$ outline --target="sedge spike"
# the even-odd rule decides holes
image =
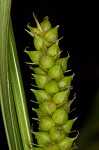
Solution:
[[[72,81],[75,75],[74,73],[70,75],[66,75],[66,72],[70,72],[72,70],[67,70],[68,66],[68,60],[70,56],[69,54],[66,56],[61,58],[61,52],[59,45],[58,33],[59,25],[56,26],[52,28],[52,26],[50,22],[48,17],[45,17],[41,23],[37,20],[37,19],[33,12],[34,19],[36,23],[36,27],[32,27],[29,25],[27,26],[29,30],[25,30],[33,37],[34,50],[30,51],[26,50],[25,51],[28,55],[28,56],[31,61],[31,65],[30,69],[32,69],[33,73],[31,74],[35,82],[35,84],[34,89],[30,89],[35,97],[36,101],[32,101],[33,103],[37,103],[38,107],[39,108],[32,108],[33,112],[36,113],[38,118],[31,118],[36,121],[37,121],[38,125],[38,130],[37,132],[33,131],[32,132],[36,139],[36,141],[33,145],[33,149],[38,150],[71,150],[73,149],[74,141],[77,137],[78,136],[72,137],[70,137],[70,133],[72,133],[72,127],[74,123],[77,119],[77,117],[70,119],[69,118],[70,109],[71,103],[75,100],[70,100],[69,96],[71,92],[72,86]]]

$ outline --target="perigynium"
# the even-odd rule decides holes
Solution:
[[[75,137],[70,137],[70,135],[72,128],[73,124],[77,118],[78,117],[70,119],[69,120],[70,107],[73,101],[69,99],[70,92],[72,88],[71,87],[71,83],[74,77],[74,73],[70,75],[66,75],[66,72],[68,72],[67,67],[68,60],[70,57],[69,53],[66,57],[61,58],[61,56],[62,50],[60,49],[59,44],[61,37],[59,40],[58,35],[59,25],[56,26],[52,28],[52,26],[50,22],[48,17],[45,17],[43,21],[40,24],[39,22],[34,14],[33,15],[36,23],[36,27],[31,27],[28,23],[28,30],[26,30],[33,38],[34,50],[30,51],[29,50],[25,50],[25,51],[28,55],[30,57],[31,63],[31,68],[33,71],[32,76],[35,81],[35,85],[36,89],[31,89],[36,99],[37,103],[40,106],[37,108],[32,108],[33,111],[37,113],[38,118],[33,118],[38,121],[38,130],[37,132],[33,131],[32,132],[35,136],[36,140],[36,144],[35,142],[34,145],[33,149],[38,150],[70,150],[74,149],[73,145],[74,141],[77,137],[78,133]]]

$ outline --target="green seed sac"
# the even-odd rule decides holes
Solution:
[[[42,103],[41,102],[40,106],[39,106],[42,112],[47,115],[52,115],[53,113],[54,111],[55,113],[56,108],[56,104],[53,102],[46,102],[46,101]]]
[[[41,68],[45,70],[49,69],[53,66],[55,62],[54,63],[54,58],[50,56],[45,55],[40,58],[40,63],[39,63]]]
[[[52,118],[54,121],[56,125],[56,126],[60,126],[64,124],[68,119],[68,115],[66,111],[63,109],[58,109],[53,113]]]
[[[54,121],[50,118],[46,118],[42,119],[39,123],[39,129],[43,131],[49,131],[52,127],[56,126],[55,125]]]
[[[49,81],[45,86],[45,90],[47,93],[52,94],[57,93],[59,91],[59,87],[57,81],[55,80],[49,80]]]
[[[65,138],[65,134],[64,130],[60,127],[54,127],[52,128],[51,128],[49,133],[50,135],[51,140],[56,143],[57,143]]]

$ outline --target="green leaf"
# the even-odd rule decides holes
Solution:
[[[9,67],[11,79],[11,81],[13,92],[15,104],[18,120],[21,136],[23,144],[24,150],[28,150],[29,149],[28,144],[29,144],[33,143],[32,139],[32,135],[30,129],[30,122],[28,112],[26,100],[23,84],[21,73],[20,67],[18,59],[18,55],[17,52],[14,38],[12,26],[10,21],[9,30],[9,41],[10,39],[9,46],[10,47],[9,50],[8,55],[9,61],[8,59],[9,63]]]
[[[1,91],[0,89],[1,99],[0,97],[1,103],[1,107],[2,113],[5,129],[8,142],[9,150],[11,150],[15,149],[15,141],[12,139],[14,139],[14,135],[12,129],[11,117],[9,110],[10,110],[9,99],[9,82],[8,65],[7,48],[8,34],[8,30],[9,20],[11,4],[11,0],[7,1],[5,0],[1,0],[0,3],[0,33],[1,31],[0,38],[0,87]]]
[[[15,41],[13,33],[12,26],[10,18],[11,0],[0,0],[0,100],[2,113],[5,130],[8,143],[9,150],[29,150],[28,144],[32,143],[32,136],[30,132],[30,125],[27,107],[24,90],[22,81],[18,58],[17,56],[17,52],[16,48]],[[10,19],[10,23],[9,21]]]

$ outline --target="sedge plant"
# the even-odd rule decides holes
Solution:
[[[70,150],[74,149],[73,145],[74,141],[77,137],[77,135],[71,138],[69,135],[71,132],[72,126],[77,118],[69,119],[70,107],[73,101],[74,100],[69,100],[69,96],[71,89],[71,83],[73,79],[74,75],[66,76],[67,68],[67,63],[69,58],[69,54],[63,58],[60,57],[62,51],[59,47],[59,42],[61,38],[58,40],[58,30],[59,26],[52,28],[50,21],[47,16],[40,24],[34,14],[34,18],[36,22],[37,27],[32,27],[28,25],[28,30],[26,30],[33,38],[35,50],[31,51],[24,50],[29,56],[31,60],[31,69],[33,70],[32,77],[36,84],[34,89],[30,89],[34,94],[37,100],[32,102],[37,103],[38,108],[32,108],[33,112],[37,114],[38,118],[32,118],[38,121],[38,131],[31,130],[33,134],[36,138],[36,143],[33,143],[32,135],[31,135],[29,118],[28,113],[27,106],[21,74],[17,52],[13,31],[13,29],[10,15],[11,5],[12,0],[0,0],[0,65],[0,82],[0,102],[5,131],[7,139],[8,145],[9,150],[27,150],[31,149],[36,150],[46,150],[44,149],[51,150],[49,149],[56,150]],[[33,147],[30,145],[33,144]]]
[[[34,85],[31,89],[35,98],[32,102],[37,104],[39,106],[36,108],[32,108],[33,112],[38,116],[32,119],[37,121],[38,129],[37,131],[32,130],[31,132],[32,132],[36,140],[36,141],[33,145],[33,150],[70,150],[75,149],[74,142],[78,135],[74,136],[75,137],[70,137],[70,133],[72,132],[72,127],[77,118],[77,117],[70,119],[69,120],[69,116],[71,109],[71,105],[75,98],[71,99],[70,98],[70,93],[72,89],[72,88],[71,84],[74,77],[74,72],[70,75],[65,74],[68,72],[67,68],[67,64],[70,57],[69,53],[66,57],[61,57],[62,50],[60,48],[59,43],[62,38],[59,39],[58,34],[59,25],[52,27],[52,26],[47,15],[40,24],[37,18],[33,12],[33,15],[36,23],[36,27],[33,27],[28,24],[27,26],[29,30],[25,29],[33,38],[34,50],[31,50],[25,49],[25,51],[28,55],[30,60],[30,69],[32,69],[32,74],[31,74],[33,81]]]

